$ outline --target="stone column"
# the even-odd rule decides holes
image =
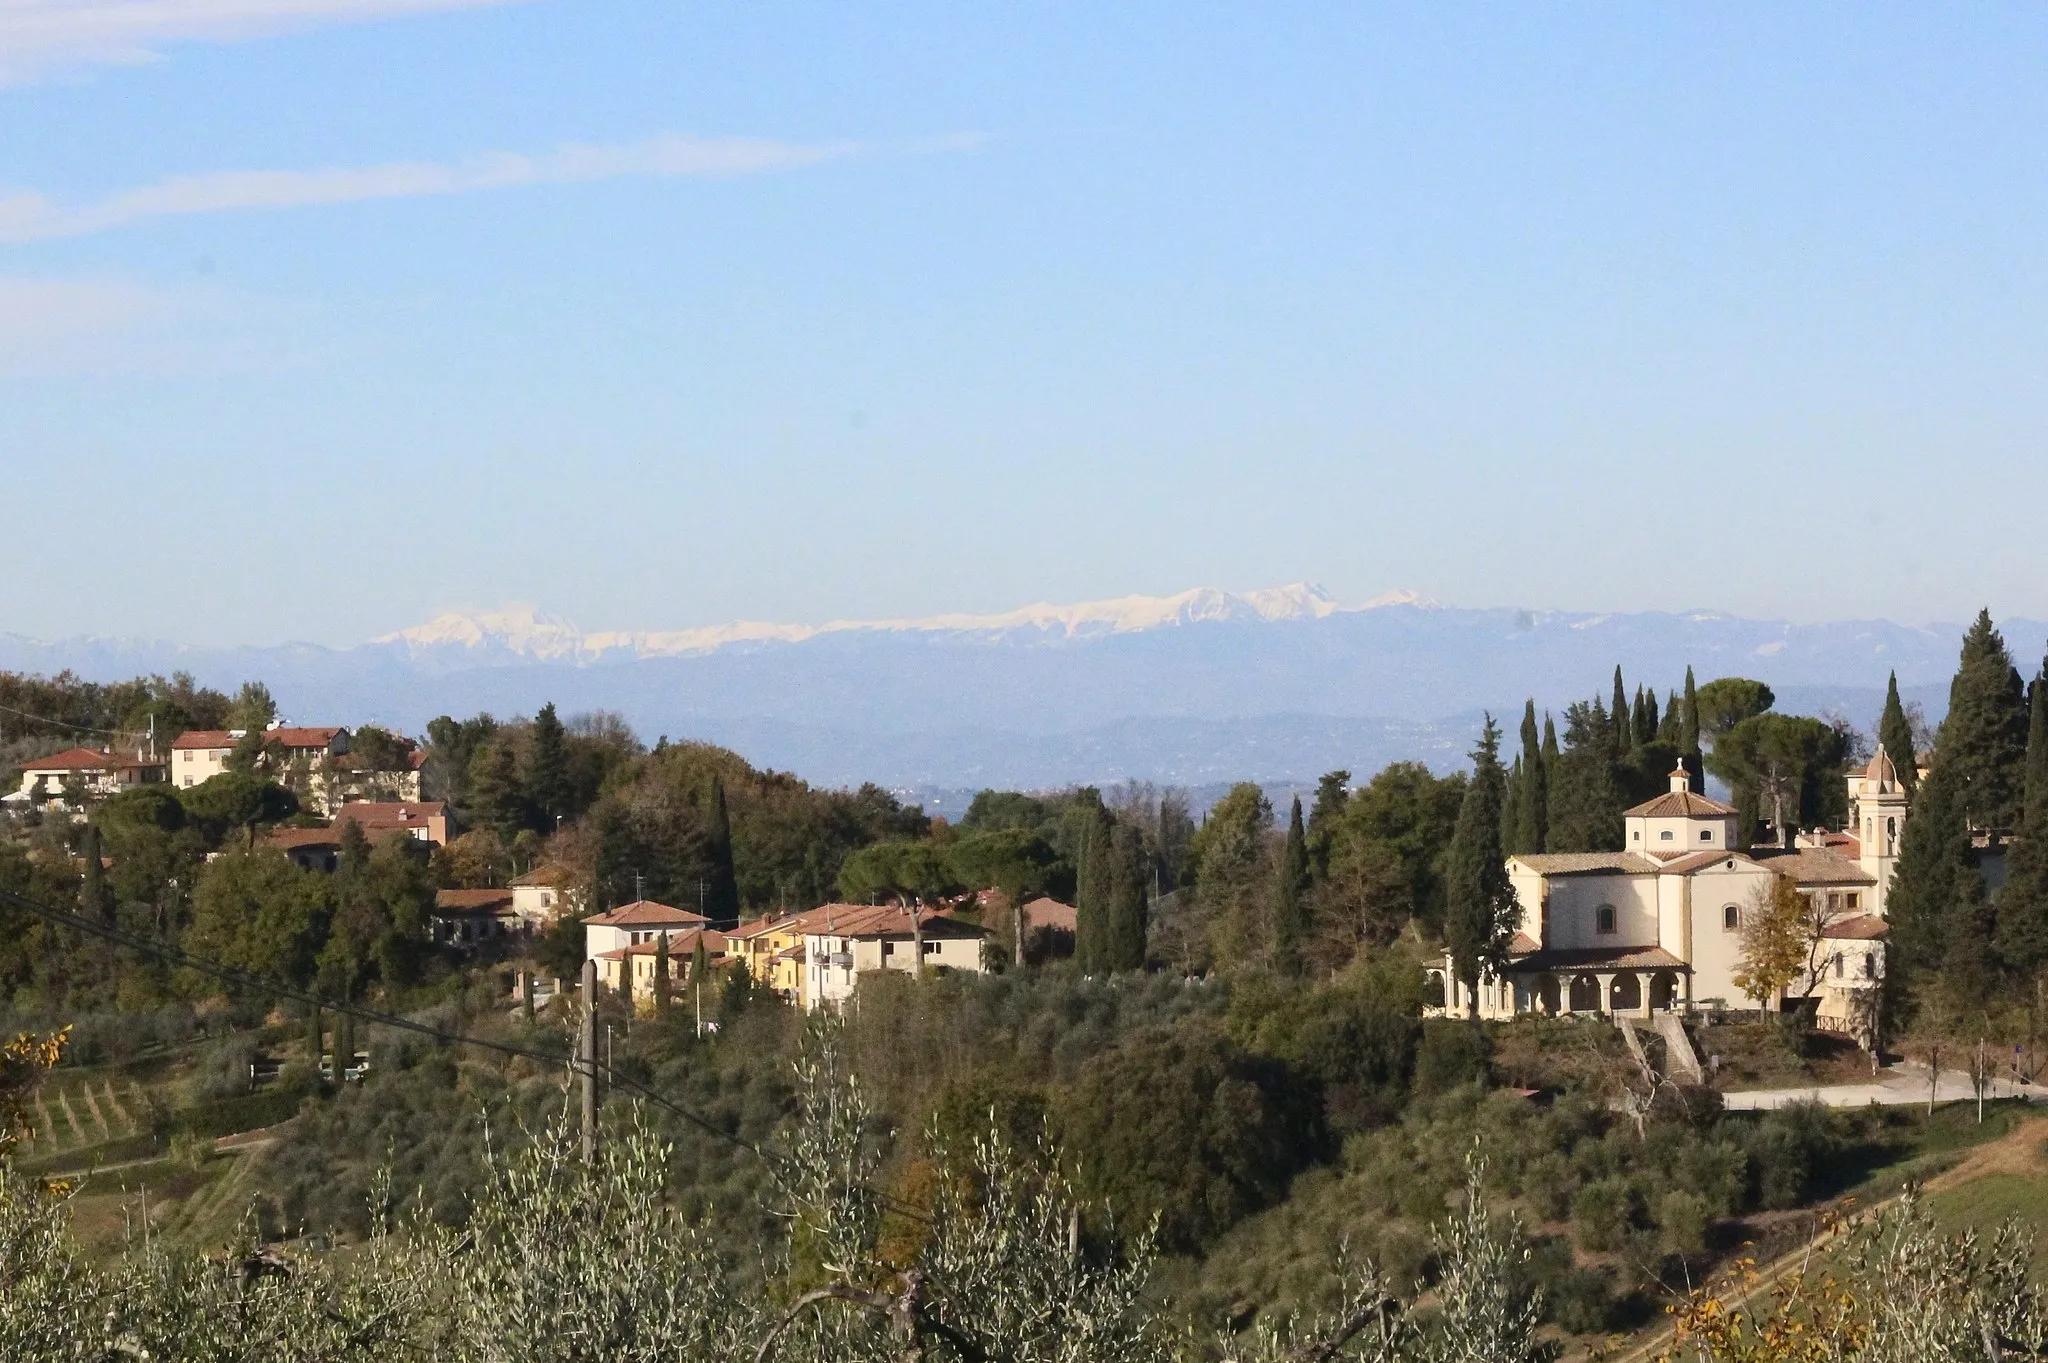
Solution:
[[[1617,974],[1612,972],[1597,974],[1599,989],[1599,1011],[1610,1016],[1613,1012],[1613,1003],[1612,986]]]

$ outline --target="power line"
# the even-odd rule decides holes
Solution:
[[[509,1042],[454,1033],[417,1020],[355,1004],[326,1000],[280,981],[195,955],[171,945],[9,892],[0,890],[0,902],[46,920],[130,948],[174,965],[208,974],[238,989],[282,997],[335,1014],[346,1014],[360,1020],[421,1035],[450,1044],[468,1045],[554,1065],[573,1065],[576,1057]],[[715,1136],[772,1163],[777,1156],[668,1099],[601,1062],[596,1066],[609,1084],[647,1100]]]
[[[279,980],[189,953],[181,948],[1,889],[0,904],[14,907],[46,921],[126,947],[173,965],[205,973],[241,990],[289,999],[307,1006],[432,1038],[448,1044],[469,1045],[550,1065],[587,1065],[610,1085],[645,1100],[709,1134],[772,1165],[793,1163],[790,1156],[751,1142],[649,1088],[592,1056],[586,1059],[509,1042],[460,1034],[406,1017],[355,1004],[330,1002]],[[885,1207],[905,1218],[929,1224],[930,1216],[881,1189],[869,1189]],[[337,1054],[337,1077],[346,1068]]]
[[[35,723],[82,733],[114,738],[139,736],[142,731],[129,731],[105,729],[73,724],[24,711],[0,704],[0,712],[26,719]]]

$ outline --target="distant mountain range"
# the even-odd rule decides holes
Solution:
[[[1400,757],[1456,767],[1486,709],[1512,728],[1526,696],[1549,708],[1606,690],[1617,662],[1628,680],[1675,688],[1690,663],[1701,680],[1736,673],[1770,682],[1787,710],[1840,713],[1871,729],[1889,672],[1938,719],[1964,627],[1864,621],[1796,625],[1709,612],[1605,614],[1445,607],[1405,590],[1346,606],[1308,583],[1242,594],[1211,589],[974,615],[800,625],[747,622],[684,631],[590,632],[528,607],[440,618],[349,649],[302,645],[213,649],[98,637],[46,642],[0,633],[0,668],[112,678],[182,669],[223,688],[261,677],[293,720],[394,725],[417,734],[436,713],[528,713],[550,699],[566,714],[599,708],[621,712],[644,737],[704,738],[823,784],[877,783],[913,791],[1146,779],[1195,786],[1246,778],[1294,785],[1338,766],[1363,774]],[[2001,622],[2017,656],[2032,657],[2048,633],[2037,621]]]

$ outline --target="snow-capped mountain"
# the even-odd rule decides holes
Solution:
[[[1938,718],[1963,627],[1864,621],[1794,624],[1703,611],[1614,613],[1454,608],[1403,591],[1348,605],[1301,583],[1236,594],[1212,589],[909,619],[796,624],[743,622],[694,629],[589,631],[530,606],[449,616],[357,646],[208,649],[113,639],[34,640],[0,633],[0,668],[108,679],[183,670],[224,689],[261,677],[297,722],[382,723],[418,733],[435,714],[528,714],[550,700],[563,712],[616,710],[646,737],[697,738],[733,746],[754,761],[825,782],[956,788],[1141,778],[1197,785],[1237,779],[1306,780],[1338,766],[1363,774],[1400,757],[1457,766],[1485,710],[1512,725],[1528,696],[1549,709],[1605,691],[1618,662],[1630,686],[1678,687],[1689,664],[1701,680],[1735,673],[1769,682],[1788,711],[1838,712],[1867,729],[1874,725],[1888,674]],[[2000,621],[2017,656],[2036,656],[2048,631],[2037,622]]]
[[[446,613],[426,623],[376,638],[372,644],[402,648],[411,657],[456,655],[468,660],[593,662],[706,655],[732,645],[802,642],[823,635],[850,633],[954,633],[1006,638],[1031,634],[1045,641],[1130,633],[1196,623],[1307,620],[1398,605],[1429,607],[1435,604],[1410,590],[1391,591],[1354,606],[1340,605],[1319,586],[1305,582],[1239,594],[1203,587],[1164,597],[1139,595],[1073,604],[1038,603],[999,614],[952,613],[918,618],[835,621],[814,625],[745,621],[681,630],[583,632],[567,620],[522,603],[478,614]]]

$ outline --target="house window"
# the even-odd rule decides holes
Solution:
[[[1631,839],[1639,841],[1641,838],[1641,834],[1640,829],[1631,833]]]
[[[1667,841],[1673,840],[1675,835],[1672,831],[1667,829],[1660,832],[1660,840]]]
[[[1865,954],[1862,959],[1862,974],[1865,979],[1874,978],[1874,954]]]
[[[1700,834],[1700,841],[1710,844],[1713,840],[1713,831],[1710,829],[1703,829]]]
[[[1729,904],[1724,906],[1723,913],[1724,930],[1732,931],[1740,929],[1741,922],[1739,905]]]
[[[1844,974],[1844,961],[1843,957],[1840,953],[1836,953],[1833,958],[1833,970],[1834,976],[1838,979],[1842,978]]]
[[[1844,902],[1847,910],[1854,912],[1860,910],[1860,892],[1846,892],[1844,896]]]
[[[1615,906],[1602,904],[1596,910],[1596,932],[1600,934],[1614,934],[1617,929],[1617,920]]]

